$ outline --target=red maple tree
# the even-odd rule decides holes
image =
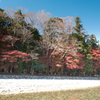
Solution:
[[[60,57],[62,56],[58,56],[58,58],[59,60],[58,61],[56,60],[55,63],[56,66],[61,67],[66,66],[67,69],[83,69],[85,64],[85,62],[83,60],[84,55],[83,55],[79,53],[77,53],[77,56],[72,53],[70,53],[66,54],[61,60],[59,57]],[[58,55],[57,52],[55,57],[54,55],[55,59],[56,59],[57,59],[57,55]],[[62,53],[59,54],[62,55]],[[53,61],[54,61],[54,60],[53,59]]]
[[[98,48],[94,48],[90,51],[88,52],[92,55],[93,63],[93,67],[96,68],[100,68],[100,50]]]
[[[6,69],[10,67],[18,68],[18,62],[20,58],[22,61],[23,63],[23,61],[27,62],[31,60],[29,57],[30,55],[26,53],[16,50],[14,50],[12,49],[16,42],[17,40],[18,42],[19,38],[16,38],[9,35],[1,35],[0,38],[0,47],[1,45],[0,50],[0,69],[5,69],[6,67]]]
[[[57,48],[57,50],[51,49],[52,50],[49,49],[47,54],[42,54],[44,55],[40,56],[40,60],[46,67],[47,65],[47,69],[50,65],[52,68],[53,69],[55,69],[55,67],[60,67],[61,68],[66,67],[68,70],[73,69],[83,69],[85,65],[85,61],[83,61],[83,59],[84,55],[80,53],[76,52],[72,52],[72,50],[67,50],[68,51],[70,52],[64,53],[66,52],[66,49],[72,49],[77,47],[74,46],[69,44],[70,47],[67,48],[67,46],[65,50],[60,49],[60,50],[59,52]]]

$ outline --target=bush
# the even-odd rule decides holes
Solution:
[[[37,60],[34,60],[33,63],[34,63],[31,67],[35,70],[33,71],[40,72],[45,72],[46,66],[42,64]]]

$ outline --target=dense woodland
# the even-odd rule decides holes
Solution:
[[[22,73],[26,74],[39,75],[66,75],[71,76],[69,75],[76,76],[94,76],[99,75],[100,67],[100,53],[99,44],[94,34],[87,34],[86,31],[83,26],[80,17],[67,17],[63,18],[55,17],[50,17],[50,13],[44,11],[34,12],[23,11],[19,9],[18,10],[10,9],[6,10],[0,9],[0,73],[16,73],[20,74]]]

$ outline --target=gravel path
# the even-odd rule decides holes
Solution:
[[[0,94],[11,94],[26,93],[38,92],[47,91],[51,91],[66,90],[78,89],[82,88],[86,88],[91,87],[100,86],[100,79],[95,77],[63,77],[47,76],[38,76],[22,75],[0,75]]]

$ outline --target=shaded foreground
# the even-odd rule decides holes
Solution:
[[[85,89],[73,90],[62,91],[52,92],[47,92],[35,93],[31,93],[19,94],[15,95],[17,94],[11,95],[5,95],[7,96],[3,95],[0,95],[0,100],[100,100],[100,86],[98,87]]]
[[[69,79],[76,80],[100,80],[100,77],[85,77],[79,76],[81,77],[77,76],[55,76],[43,75],[39,76],[33,75],[25,75],[27,74],[19,75],[21,74],[17,75],[2,75],[4,74],[0,75],[0,79],[53,79],[57,80],[60,79],[65,80],[66,79],[71,80]]]

